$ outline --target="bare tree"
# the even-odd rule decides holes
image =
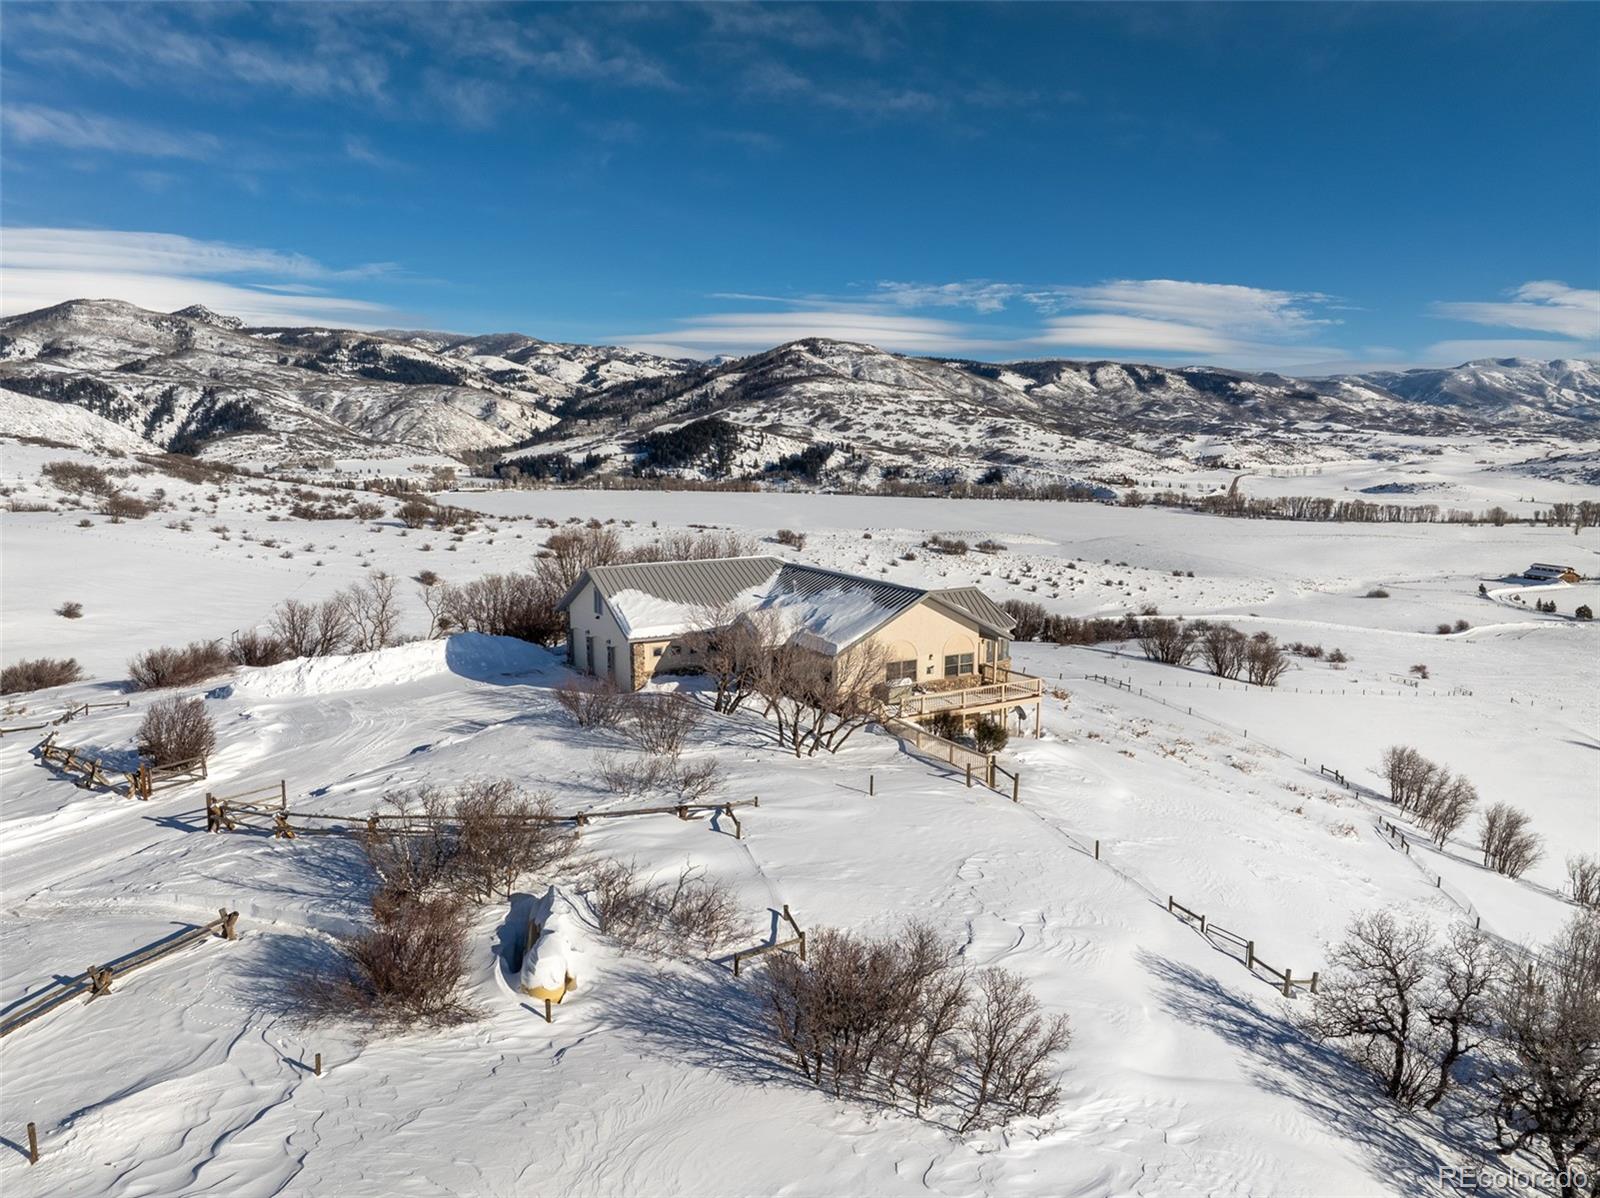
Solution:
[[[806,734],[811,755],[823,748],[835,754],[855,732],[880,715],[880,694],[884,681],[888,658],[886,647],[875,641],[867,641],[821,663],[823,669],[807,675],[812,688],[807,698],[809,713]]]
[[[1438,769],[1431,774],[1428,784],[1417,810],[1420,821],[1438,847],[1443,848],[1451,835],[1462,827],[1477,803],[1477,792],[1470,782],[1443,769]]]
[[[1600,908],[1600,859],[1592,855],[1581,854],[1567,857],[1566,864],[1570,894],[1573,901],[1583,907]]]
[[[351,628],[342,598],[334,597],[319,603],[308,603],[293,599],[284,600],[274,611],[270,624],[272,635],[284,643],[293,657],[325,656],[344,652]]]
[[[357,652],[369,652],[387,647],[396,642],[400,615],[397,594],[397,578],[379,570],[369,578],[345,591],[342,596],[344,608],[349,622],[351,648]]]
[[[1480,931],[1460,922],[1452,927],[1444,944],[1433,951],[1431,984],[1424,999],[1423,1013],[1432,1034],[1432,1051],[1437,1063],[1433,1085],[1421,1104],[1428,1110],[1437,1106],[1454,1082],[1456,1069],[1462,1060],[1484,1043],[1489,1033],[1494,990],[1499,978],[1501,963]]]
[[[1386,1095],[1403,1106],[1414,1106],[1426,1093],[1433,1072],[1417,1043],[1427,1025],[1421,1007],[1427,981],[1431,933],[1420,921],[1402,924],[1386,910],[1359,915],[1347,929],[1346,938],[1330,952],[1331,970],[1324,976],[1316,1000],[1313,1029],[1324,1038],[1349,1042],[1351,1057],[1381,1080]]]
[[[1506,876],[1517,878],[1542,856],[1541,838],[1531,830],[1529,815],[1501,801],[1491,806],[1483,816],[1481,839],[1484,865]]]
[[[1275,640],[1267,632],[1261,632],[1250,638],[1245,648],[1245,664],[1248,680],[1253,684],[1266,687],[1275,686],[1282,675],[1289,667],[1289,660]]]
[[[1191,659],[1195,651],[1195,642],[1190,630],[1177,620],[1162,618],[1144,620],[1140,625],[1139,644],[1148,659],[1166,664],[1183,665]]]
[[[1210,672],[1220,677],[1237,679],[1245,668],[1248,639],[1243,633],[1229,625],[1212,625],[1205,630],[1200,643],[1200,650]]]
[[[1496,1000],[1499,1034],[1487,1077],[1494,1097],[1490,1109],[1496,1151],[1500,1154],[1527,1153],[1553,1172],[1563,1198],[1578,1198],[1588,1190],[1582,1176],[1600,1169],[1600,913],[1590,910],[1579,912],[1535,960],[1509,959]]]
[[[702,629],[693,636],[707,674],[715,686],[713,707],[717,712],[731,713],[737,711],[744,701],[756,691],[769,645],[777,639],[768,618],[759,613],[742,614],[727,607],[707,613],[702,622]]]
[[[1411,747],[1394,746],[1384,752],[1381,767],[1387,777],[1392,801],[1403,810],[1410,810],[1415,806],[1426,788],[1429,776],[1436,768]]]

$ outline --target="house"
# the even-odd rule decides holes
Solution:
[[[1536,563],[1524,570],[1523,577],[1530,580],[1540,582],[1550,582],[1559,581],[1569,583],[1581,582],[1581,576],[1573,566]]]
[[[835,659],[869,645],[885,654],[885,683],[913,682],[925,689],[966,688],[1009,672],[1010,638],[1016,622],[976,587],[928,589],[792,563],[771,555],[714,559],[605,565],[587,569],[558,604],[568,619],[567,657],[574,669],[635,690],[656,675],[699,672],[702,667],[697,635],[742,618],[758,618],[785,641]]]

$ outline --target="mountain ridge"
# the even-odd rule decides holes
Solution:
[[[379,456],[422,451],[479,463],[543,457],[584,460],[587,472],[708,474],[702,463],[653,464],[646,447],[695,422],[720,421],[717,469],[761,474],[805,453],[862,478],[1076,477],[1102,470],[1178,469],[1231,456],[1265,462],[1318,460],[1343,440],[1376,434],[1594,437],[1600,424],[1600,365],[1584,359],[1485,359],[1451,368],[1367,372],[1307,378],[1206,366],[1163,366],[1110,360],[1036,359],[1002,363],[892,353],[867,344],[811,336],[719,363],[666,358],[621,347],[552,342],[515,332],[470,334],[394,329],[364,332],[331,326],[251,326],[198,305],[163,314],[117,300],[75,300],[0,320],[0,388],[87,409],[160,448],[220,457]]]

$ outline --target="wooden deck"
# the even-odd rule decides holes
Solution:
[[[970,687],[904,696],[889,706],[898,708],[897,715],[908,720],[916,720],[947,712],[965,715],[977,715],[1024,704],[1038,704],[1042,697],[1043,679],[1008,671],[1005,681]]]

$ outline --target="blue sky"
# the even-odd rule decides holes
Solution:
[[[1365,365],[1449,363],[1482,356],[1600,354],[1600,5],[1246,5],[587,5],[6,5],[0,26],[3,307],[7,314],[86,294],[171,309],[197,301],[252,321],[524,332],[551,340],[608,341],[685,354],[742,353],[814,333],[902,350],[989,358],[1102,357],[1315,371]]]

